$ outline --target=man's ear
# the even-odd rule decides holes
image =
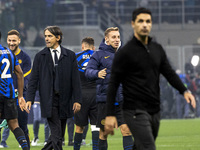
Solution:
[[[59,35],[56,37],[58,42],[59,40],[60,42],[60,35]]]
[[[108,37],[106,35],[105,38],[106,43],[108,43]]]
[[[86,49],[84,48],[84,46],[85,48],[84,43],[81,44],[82,51]]]
[[[133,21],[131,21],[131,25],[133,29],[134,27],[135,22]]]
[[[95,50],[95,46],[93,46],[92,50]]]

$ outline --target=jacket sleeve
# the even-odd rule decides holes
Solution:
[[[125,68],[127,59],[122,52],[118,51],[120,52],[116,52],[112,65],[111,75],[110,77],[109,84],[107,92],[106,109],[106,115],[109,116],[115,116],[115,105],[114,105],[118,90],[122,90],[122,88],[120,84],[121,83],[123,78],[124,78]],[[119,91],[121,92],[123,91]]]
[[[86,68],[85,74],[86,78],[90,80],[94,80],[98,79],[99,65],[99,59],[98,54],[96,51],[91,57]]]
[[[28,55],[24,55],[26,56],[23,62],[24,63],[23,66],[22,71],[23,69],[24,77],[24,90],[27,90],[29,80],[31,71],[31,60],[29,56]]]
[[[77,102],[81,104],[82,104],[82,100],[81,89],[81,84],[80,77],[78,69],[78,65],[77,60],[74,52],[73,57],[73,62],[72,62],[73,64],[72,79],[73,95],[73,99],[74,103]]]
[[[163,53],[162,54],[162,61],[160,69],[161,69],[161,72],[163,75],[173,87],[177,89],[182,95],[187,89],[184,85],[179,77],[171,66],[164,51],[162,47],[161,48]]]
[[[31,101],[33,105],[35,97],[35,94],[38,86],[39,78],[39,61],[37,53],[35,57],[36,58],[34,58],[32,70],[29,81],[28,86],[27,94],[26,99],[27,101]]]

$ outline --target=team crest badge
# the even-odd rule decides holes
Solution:
[[[104,125],[105,125],[105,119],[103,119],[102,121],[101,119],[101,124]]]
[[[22,61],[21,58],[20,60],[19,58],[18,60],[21,65]]]

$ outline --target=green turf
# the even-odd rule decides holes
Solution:
[[[160,128],[159,135],[156,141],[157,150],[200,150],[200,119],[188,119],[186,120],[163,120],[162,119]],[[109,136],[108,141],[108,146],[109,146],[108,150],[123,150],[122,141],[122,137],[119,130],[116,130],[114,136]],[[12,133],[10,133],[10,136],[7,141],[9,148],[5,149],[11,150],[15,150],[20,149]],[[82,146],[81,149],[84,150],[92,150],[92,148],[89,143],[91,142],[91,134],[89,130],[86,140],[87,146]],[[43,146],[44,138],[44,127],[42,124],[40,127],[39,143]],[[29,125],[29,130],[31,139],[33,139],[33,130],[32,125]],[[42,146],[38,146],[36,147],[31,147],[31,150],[41,150]],[[73,150],[73,147],[65,146],[62,148],[65,150]],[[68,143],[67,138],[67,133],[65,137],[66,139],[65,143],[67,144]]]

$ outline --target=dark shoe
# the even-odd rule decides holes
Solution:
[[[69,141],[71,142],[68,142],[68,146],[74,146],[74,142],[73,141]]]

